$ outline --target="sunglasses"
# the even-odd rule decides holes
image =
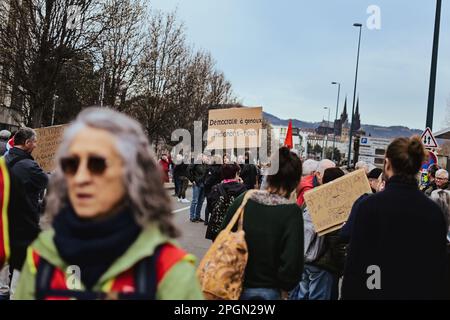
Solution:
[[[105,171],[107,167],[107,162],[105,158],[98,156],[89,156],[87,163],[87,168],[91,174],[96,175],[102,175]],[[68,157],[60,159],[60,164],[63,172],[67,175],[74,176],[77,172],[79,168],[81,161],[80,157],[76,156],[72,156]]]

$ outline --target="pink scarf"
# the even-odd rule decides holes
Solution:
[[[225,179],[227,180],[223,180],[222,183],[225,184],[233,182],[238,182],[238,180],[236,179]]]

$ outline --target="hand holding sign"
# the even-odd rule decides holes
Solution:
[[[364,170],[358,170],[322,186],[314,189],[305,193],[304,197],[316,231],[320,236],[341,228],[348,218],[354,203],[359,197],[366,193],[372,193],[367,177]]]

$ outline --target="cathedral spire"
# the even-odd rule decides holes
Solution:
[[[356,107],[355,115],[359,115],[359,95],[358,95]]]
[[[356,107],[355,113],[352,120],[353,120],[354,126],[353,124],[354,130],[359,130],[361,127],[360,115],[359,110],[359,95],[358,95]]]
[[[347,119],[348,119],[347,108],[347,95],[345,99],[344,107],[343,111],[341,115],[341,120],[344,121]]]

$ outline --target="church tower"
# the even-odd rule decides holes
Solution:
[[[335,120],[335,126],[336,130],[335,132],[336,136],[341,136],[342,134],[342,128],[348,126],[348,122],[347,105],[347,96],[345,99],[343,112],[341,114],[340,119]]]
[[[360,129],[361,127],[360,115],[359,110],[359,96],[358,96],[356,108],[355,113],[353,117],[353,130],[356,131]]]

